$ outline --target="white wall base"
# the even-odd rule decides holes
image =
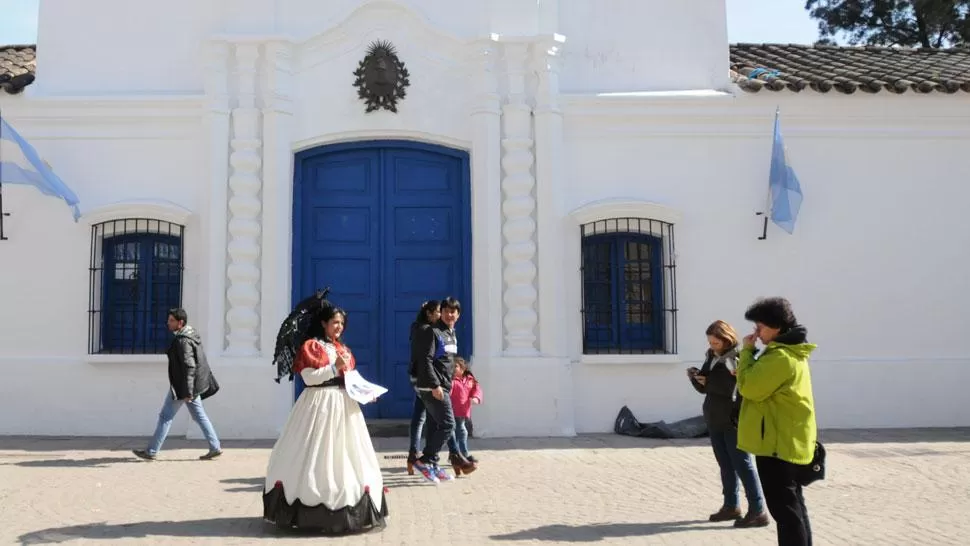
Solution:
[[[480,437],[570,437],[576,435],[573,408],[573,386],[570,361],[566,358],[530,357],[496,357],[488,360],[484,366],[477,367],[475,372],[482,384],[485,399],[483,405],[474,407],[473,414],[476,435]]]

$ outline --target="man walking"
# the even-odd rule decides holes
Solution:
[[[429,481],[436,482],[453,479],[439,465],[439,452],[447,440],[452,437],[456,425],[450,394],[452,386],[455,358],[457,354],[457,336],[454,329],[461,312],[461,306],[457,299],[448,296],[440,302],[440,320],[431,327],[416,331],[412,355],[413,374],[416,379],[415,388],[426,409],[429,420],[429,433],[423,454],[413,465]],[[468,474],[476,470],[477,466],[455,450],[449,454],[450,464],[463,473]]]
[[[140,458],[154,461],[169,432],[173,419],[183,404],[187,404],[192,418],[200,427],[209,445],[209,451],[200,457],[200,460],[210,460],[222,455],[220,443],[215,431],[205,412],[202,401],[216,393],[220,389],[209,367],[202,345],[201,337],[195,329],[187,324],[187,313],[181,308],[168,310],[167,327],[175,335],[167,351],[168,365],[169,387],[160,413],[152,440],[147,449],[137,449],[132,452]]]

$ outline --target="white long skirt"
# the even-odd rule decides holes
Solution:
[[[339,387],[306,387],[296,402],[270,456],[264,486],[264,517],[280,526],[313,529],[339,534],[382,525],[387,512],[381,469],[360,406]]]

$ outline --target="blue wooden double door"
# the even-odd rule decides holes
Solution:
[[[458,322],[459,352],[467,357],[471,352],[471,236],[468,153],[409,141],[381,141],[330,145],[297,153],[295,166],[293,256],[293,303],[324,287],[331,286],[330,300],[349,314],[343,339],[353,352],[361,375],[391,390],[375,404],[364,405],[365,417],[391,419],[409,417],[415,396],[408,379],[410,327],[423,301],[452,295],[461,301],[464,320]],[[297,397],[304,385],[297,379]]]

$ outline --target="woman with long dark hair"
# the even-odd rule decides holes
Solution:
[[[415,392],[415,395],[409,432],[409,448],[407,460],[407,471],[410,476],[414,474],[413,466],[418,457],[419,444],[423,435],[424,427],[427,417],[426,408]],[[440,302],[436,299],[423,302],[410,329],[409,342],[413,344],[416,332],[422,328],[429,327],[437,322],[440,317]],[[416,383],[416,376],[409,372],[409,378],[413,389]]]
[[[380,465],[359,404],[348,396],[344,387],[344,374],[355,368],[354,356],[340,340],[346,324],[347,312],[327,304],[320,309],[317,322],[321,328],[302,344],[292,371],[300,375],[306,386],[294,405],[284,428],[271,453],[264,485],[264,518],[282,528],[298,528],[330,534],[344,534],[384,525],[388,513]]]

